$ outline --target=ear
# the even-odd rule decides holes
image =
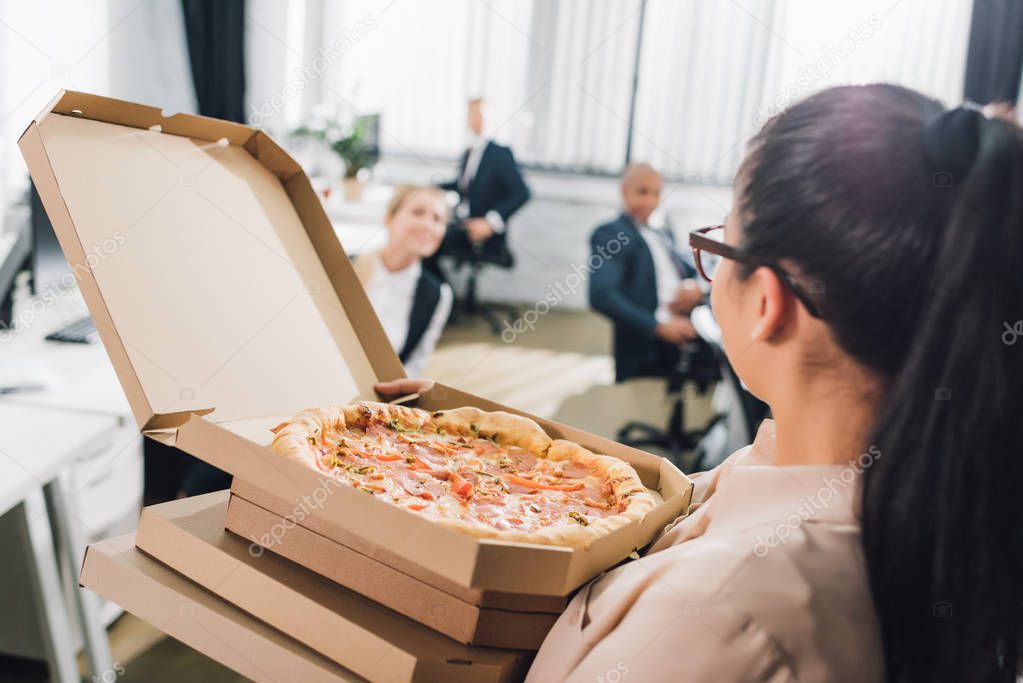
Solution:
[[[755,311],[756,319],[750,331],[751,341],[769,341],[783,326],[788,299],[785,288],[780,279],[774,271],[767,267],[759,267],[754,272],[751,277],[755,299]]]

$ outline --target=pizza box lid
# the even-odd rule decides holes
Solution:
[[[263,132],[244,125],[188,114],[165,115],[156,108],[79,92],[61,91],[19,138],[21,151],[143,434],[183,450],[304,509],[463,586],[503,592],[563,595],[649,542],[660,528],[687,509],[693,484],[665,459],[438,384],[418,399],[420,406],[430,410],[472,405],[485,410],[507,410],[535,419],[549,434],[628,461],[664,501],[642,521],[614,531],[584,550],[472,538],[334,481],[269,449],[272,426],[308,407],[375,398],[374,383],[406,376],[307,176],[293,159]]]
[[[319,199],[300,166],[265,133],[245,125],[180,113],[168,117],[156,108],[79,92],[62,91],[25,131],[18,144],[141,430],[166,425],[190,414],[216,411],[216,422],[263,415],[294,414],[307,407],[373,396],[374,381],[405,376],[404,372],[344,252]]]

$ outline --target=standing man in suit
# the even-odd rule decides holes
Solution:
[[[484,100],[477,98],[469,101],[467,121],[470,135],[467,147],[462,156],[457,178],[441,185],[442,189],[459,193],[459,203],[444,240],[431,265],[436,269],[436,256],[455,255],[478,251],[485,261],[508,267],[513,263],[506,241],[507,222],[529,199],[530,191],[509,148],[498,144],[485,133]]]
[[[614,352],[617,382],[643,376],[666,377],[679,359],[680,345],[697,340],[697,334],[688,317],[689,312],[700,303],[703,293],[695,279],[696,271],[677,248],[671,230],[650,227],[648,220],[659,203],[663,182],[661,175],[648,163],[633,163],[626,168],[621,183],[623,211],[616,219],[597,228],[591,236],[591,251],[601,259],[589,278],[590,306],[611,319],[614,329]],[[608,247],[617,242],[617,250]]]

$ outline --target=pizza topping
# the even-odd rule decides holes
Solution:
[[[533,454],[526,452],[518,452],[510,455],[509,458],[512,462],[512,466],[518,470],[523,471],[529,471],[534,469],[537,464],[537,459]]]
[[[471,497],[473,492],[473,485],[464,479],[458,474],[454,472],[447,472],[447,478],[451,486],[452,492],[466,499]]]
[[[386,494],[384,500],[429,517],[453,519],[498,530],[531,532],[557,526],[590,526],[593,520],[611,516],[628,509],[631,493],[620,493],[629,477],[604,478],[599,469],[579,461],[547,459],[519,446],[502,442],[491,428],[472,423],[464,434],[453,434],[442,428],[424,425],[414,417],[399,419],[385,418],[362,405],[357,420],[350,420],[343,431],[303,436],[315,455],[317,468],[369,494]]]
[[[574,491],[584,488],[583,482],[577,482],[570,484],[547,484],[537,481],[533,481],[523,476],[511,474],[506,474],[505,477],[508,481],[522,486],[540,489],[564,491]]]
[[[563,464],[560,473],[564,476],[570,478],[581,478],[590,474],[590,469],[586,466],[580,463],[574,462],[568,462]]]
[[[568,517],[572,519],[583,526],[588,526],[589,522],[585,517],[578,512],[574,511],[568,512]]]

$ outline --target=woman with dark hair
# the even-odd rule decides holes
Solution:
[[[1023,479],[1018,420],[1023,384],[1023,345],[1005,335],[1023,315],[1023,132],[1013,123],[966,106],[947,111],[937,102],[900,86],[872,85],[829,89],[812,96],[771,120],[754,139],[735,183],[736,206],[724,225],[696,231],[690,238],[703,274],[713,280],[712,301],[730,361],[751,392],[770,405],[774,419],[764,423],[753,444],[697,479],[696,509],[670,526],[643,557],[611,570],[581,590],[545,640],[530,673],[530,681],[1016,681],[1020,670],[1023,528],[1016,487]]]

